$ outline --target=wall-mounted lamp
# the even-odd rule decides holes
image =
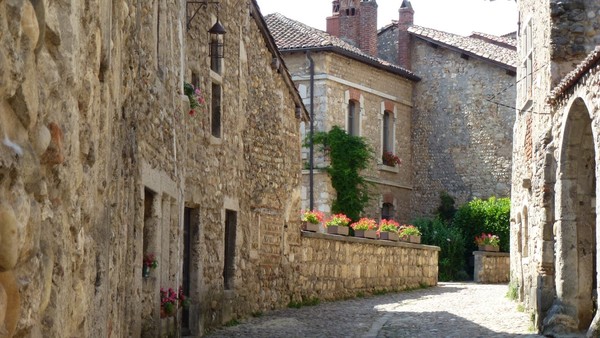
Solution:
[[[186,27],[189,31],[191,24],[191,22],[200,10],[201,9],[206,9],[209,4],[214,4],[220,6],[219,1],[209,0],[187,0],[186,3]]]
[[[222,37],[226,32],[226,31],[220,22],[217,15],[217,20],[215,24],[208,30],[210,41],[210,57],[219,59],[224,57],[224,46]]]

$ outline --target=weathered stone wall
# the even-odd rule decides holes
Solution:
[[[332,53],[318,53],[312,55],[315,62],[315,95],[314,99],[315,131],[326,131],[335,125],[346,128],[348,101],[353,98],[360,102],[361,114],[360,135],[366,138],[374,149],[375,158],[370,167],[363,174],[374,184],[371,203],[366,211],[365,215],[376,219],[380,218],[381,204],[384,199],[392,201],[395,207],[396,220],[408,221],[410,212],[410,196],[412,188],[412,158],[410,141],[412,114],[412,81],[391,73],[380,70],[372,66]],[[385,108],[395,113],[395,133],[394,144],[395,154],[401,158],[402,165],[395,167],[384,166],[381,162],[382,148],[382,119]],[[288,68],[292,74],[306,105],[310,105],[310,87],[308,63],[306,55],[298,53],[286,53],[284,57]],[[315,168],[323,168],[329,163],[323,153],[317,150],[315,154]],[[304,162],[308,163],[308,149],[304,148],[302,156]],[[307,123],[303,128],[303,138],[310,129]],[[303,199],[302,208],[308,209],[308,199]],[[324,211],[330,207],[316,205],[317,209]],[[327,192],[327,195],[335,197],[335,190]],[[317,191],[315,197],[322,193]]]
[[[360,292],[368,292],[384,290],[388,291],[437,285],[439,247],[399,242],[395,242],[303,232],[298,260],[301,262],[298,280],[294,288],[294,300],[308,299],[316,297],[322,300],[327,300],[353,297]]]
[[[478,251],[473,252],[474,258],[474,281],[477,283],[507,283],[510,279],[510,253],[489,252]]]
[[[413,38],[412,70],[423,79],[415,87],[412,137],[413,149],[414,191],[412,196],[413,216],[431,215],[440,203],[439,193],[444,190],[454,197],[458,206],[474,198],[487,198],[491,196],[506,197],[510,194],[511,171],[512,127],[515,119],[513,105],[515,98],[514,84],[515,77],[507,74],[504,69],[474,58],[463,59],[460,54],[445,48],[435,48],[421,40]],[[493,97],[498,104],[486,101],[487,97]]]
[[[191,82],[193,73],[198,74],[201,89],[207,99],[211,97],[212,84],[222,84],[222,136],[214,137],[211,133],[211,117],[209,104],[198,110],[197,116],[187,118],[186,133],[188,150],[185,172],[186,178],[185,201],[187,207],[197,211],[198,238],[192,243],[193,263],[191,297],[193,305],[190,311],[193,333],[198,334],[208,328],[222,325],[232,319],[244,317],[256,312],[283,307],[289,302],[291,285],[295,284],[294,275],[300,238],[299,231],[301,162],[300,153],[300,124],[290,90],[283,80],[284,68],[276,69],[271,62],[276,56],[268,47],[255,18],[259,14],[251,7],[234,2],[221,2],[219,18],[228,33],[224,36],[225,50],[222,72],[218,74],[210,70],[210,60],[197,55],[208,55],[207,31],[216,21],[216,8],[210,6],[209,15],[198,16],[194,21],[187,40],[188,67],[185,80]],[[236,212],[237,218],[233,272],[233,285],[229,290],[224,284],[223,274],[225,262],[225,223],[227,210]]]
[[[593,79],[597,77],[595,70],[592,75],[584,77],[577,89],[569,92],[565,100],[552,107],[546,100],[551,90],[599,42],[599,3],[587,0],[564,2],[550,0],[543,2],[526,0],[518,2],[522,23],[518,38],[523,43],[527,27],[532,27],[533,81],[530,92],[522,83],[518,85],[517,104],[518,111],[514,134],[512,203],[511,208],[511,281],[519,286],[519,298],[534,315],[536,328],[548,334],[588,330],[591,305],[574,299],[590,299],[591,290],[584,291],[583,286],[595,267],[589,261],[591,249],[588,239],[594,235],[581,233],[578,229],[587,229],[586,225],[596,217],[588,209],[596,210],[593,178],[582,179],[574,168],[580,168],[579,173],[590,174],[597,165],[582,162],[594,157],[593,152],[598,153],[597,138],[595,97],[597,89]],[[526,58],[526,46],[520,42],[518,50],[520,63]],[[523,78],[527,72],[523,65],[518,70],[517,78]],[[561,167],[560,160],[563,155],[567,160]],[[578,266],[578,273],[568,270]]]
[[[172,142],[156,158],[157,165],[181,148],[174,131],[173,115],[181,113],[181,101],[177,99],[181,85],[177,76],[181,71],[181,39],[167,39],[167,31],[156,29],[158,2],[151,1],[140,3],[129,1],[54,2],[21,0],[0,3],[1,46],[0,53],[0,122],[3,144],[0,148],[0,192],[2,204],[2,229],[11,229],[2,239],[11,243],[1,255],[9,260],[0,269],[4,271],[2,284],[8,296],[7,326],[14,337],[117,336],[139,336],[141,328],[141,263],[142,259],[140,178],[141,143],[156,136]],[[170,27],[172,36],[182,34],[176,29],[181,9],[178,3],[161,5],[160,27]],[[157,41],[168,58],[157,59]],[[160,78],[156,76],[158,69],[165,71]]]

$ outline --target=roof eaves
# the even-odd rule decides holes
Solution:
[[[600,46],[597,46],[577,67],[563,78],[559,83],[551,92],[548,96],[546,100],[549,104],[554,105],[560,98],[564,96],[569,89],[576,85],[583,76],[587,73],[596,65],[600,62]]]
[[[512,65],[481,56],[468,50],[441,42],[438,40],[427,37],[411,32],[410,33],[414,36],[423,40],[434,44],[469,56],[472,57],[483,60],[487,62],[495,65],[505,69],[509,71],[516,72],[516,67]]]
[[[288,87],[297,107],[300,107],[302,111],[302,121],[309,121],[310,119],[308,112],[298,91],[293,81],[288,69],[272,35],[269,30],[265,20],[256,1],[257,0],[252,0],[252,16],[256,22],[259,29],[266,41],[268,49],[270,50],[274,58],[278,58],[281,65],[280,70],[282,74],[284,81]]]
[[[321,52],[331,52],[339,54],[350,58],[370,65],[376,68],[396,74],[404,77],[410,80],[417,82],[421,80],[421,78],[409,71],[398,67],[390,66],[383,64],[364,56],[357,54],[353,52],[337,46],[320,46],[300,47],[280,49],[282,53],[287,53],[302,51]]]

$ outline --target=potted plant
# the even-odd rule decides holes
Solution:
[[[379,237],[379,238],[383,240],[398,241],[399,239],[398,233],[399,223],[393,220],[386,220],[384,219],[380,222],[378,231]]]
[[[307,211],[303,212],[301,217],[302,223],[302,230],[307,231],[315,232],[319,232],[321,227],[320,226],[324,218],[324,215],[321,211]]]
[[[164,317],[172,316],[175,314],[180,302],[179,301],[179,297],[178,293],[171,288],[167,289],[161,288],[160,291],[161,303],[160,314],[161,318],[166,318]]]
[[[388,151],[384,151],[382,155],[382,161],[384,165],[389,166],[395,167],[397,165],[401,165],[401,161],[399,157]]]
[[[421,240],[421,233],[419,229],[413,225],[406,224],[399,227],[398,233],[399,237],[404,241],[409,241],[407,242],[413,243],[420,244]]]
[[[144,278],[145,278],[149,277],[150,271],[157,268],[158,266],[158,261],[154,253],[149,253],[144,256],[142,273]]]
[[[479,251],[487,251],[498,252],[499,250],[499,237],[496,235],[483,233],[479,236],[475,236],[475,242],[478,246]]]
[[[324,223],[327,228],[327,232],[331,234],[335,234],[340,235],[347,236],[349,232],[349,228],[348,226],[351,220],[345,215],[340,213],[334,215]]]
[[[362,237],[366,238],[377,239],[377,225],[374,219],[366,218],[361,218],[360,220],[352,224],[351,226],[354,231],[355,237]]]
[[[161,302],[160,315],[162,319],[167,317],[174,316],[178,308],[183,307],[188,307],[190,302],[189,297],[185,296],[182,288],[180,287],[177,293],[171,288],[167,289],[163,288],[160,289]]]
[[[199,88],[195,88],[192,84],[188,83],[184,83],[184,93],[188,98],[190,104],[190,108],[189,115],[194,116],[197,108],[201,108],[201,105],[205,103],[205,101]]]

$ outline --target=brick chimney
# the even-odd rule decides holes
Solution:
[[[340,16],[339,18],[340,10],[340,5],[339,0],[334,0],[332,3],[332,16],[326,18],[327,22],[326,28],[326,32],[331,35],[338,37],[340,36]]]
[[[377,10],[378,6],[376,0],[361,0],[360,5],[359,17],[360,23],[359,32],[359,40],[358,45],[360,49],[374,57],[378,57],[377,44]]]
[[[411,4],[409,0],[403,0],[403,1],[399,10],[398,33],[398,64],[404,68],[411,70],[411,37],[408,28],[413,25],[414,19],[414,11]]]
[[[349,43],[359,48],[370,55],[377,56],[377,5],[376,0],[336,0],[332,2],[332,16],[327,18],[327,33],[336,36]]]

